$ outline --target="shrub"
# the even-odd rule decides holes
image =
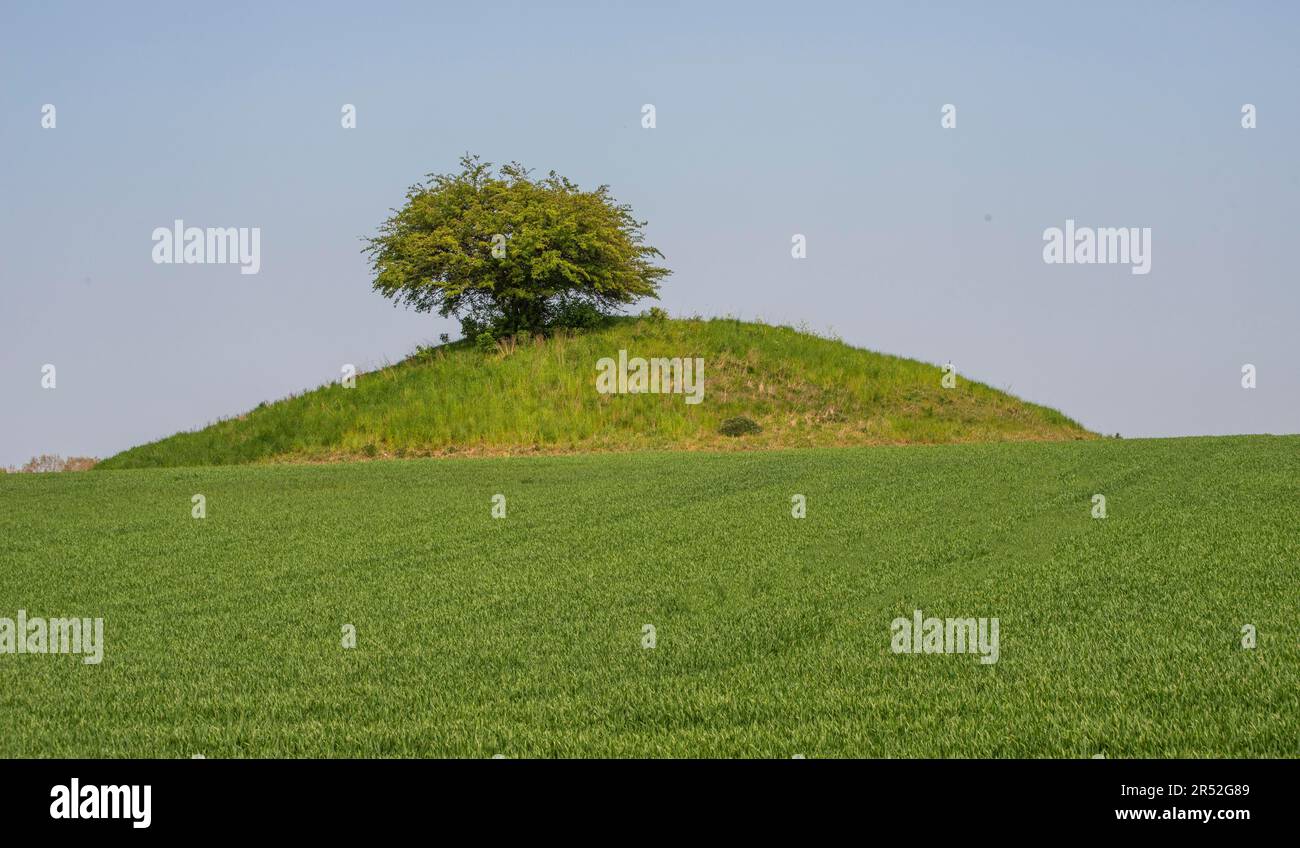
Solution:
[[[753,420],[743,416],[726,419],[722,422],[718,432],[726,436],[737,437],[761,432],[762,428]]]
[[[608,318],[600,309],[588,302],[575,300],[567,300],[562,302],[554,309],[549,322],[549,329],[561,329],[588,330],[599,326]]]
[[[667,311],[660,307],[656,306],[650,308],[645,314],[646,319],[653,323],[662,323],[667,321],[669,317]]]
[[[69,457],[65,458],[59,455],[43,454],[32,458],[20,468],[10,468],[5,470],[11,473],[54,473],[66,471],[82,471],[91,469],[97,464],[98,460],[91,457]]]
[[[490,331],[482,331],[475,336],[475,345],[478,350],[485,355],[490,354],[496,350],[496,338]]]

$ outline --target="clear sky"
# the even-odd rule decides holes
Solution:
[[[453,321],[396,309],[372,291],[361,242],[426,172],[453,170],[463,151],[565,174],[586,186],[606,183],[642,217],[671,269],[661,302],[673,314],[735,315],[832,331],[851,344],[955,366],[960,373],[1061,410],[1095,430],[1131,437],[1300,431],[1300,285],[1294,261],[1300,217],[1300,6],[1293,3],[692,3],[301,3],[4,3],[0,32],[0,466],[44,452],[103,456],[338,378],[342,363],[373,368],[457,328]],[[154,265],[151,233],[179,218],[196,227],[261,227],[261,273],[242,276],[234,265]],[[1070,219],[1082,227],[1151,227],[1151,273],[1134,276],[1125,265],[1045,265],[1042,233]],[[342,104],[356,104],[357,128],[340,127]],[[807,259],[790,257],[794,233],[807,236]],[[43,364],[57,366],[57,389],[41,388]],[[1243,364],[1257,367],[1257,389],[1241,388]],[[940,127],[943,104],[956,105],[957,128]],[[641,128],[644,103],[655,104],[657,127]],[[41,128],[43,104],[56,106],[56,128]],[[1240,125],[1245,103],[1257,107],[1257,128]]]

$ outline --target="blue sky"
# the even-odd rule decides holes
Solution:
[[[341,363],[373,368],[455,328],[455,322],[396,309],[372,291],[361,243],[427,172],[452,170],[463,151],[562,173],[585,185],[607,184],[642,217],[671,269],[661,302],[673,314],[734,315],[831,331],[855,345],[957,366],[960,373],[1060,409],[1095,430],[1132,436],[1300,432],[1300,284],[1293,259],[1300,193],[1298,7],[1282,3],[895,3],[701,4],[210,4],[182,11],[173,4],[7,4],[0,32],[0,466],[43,452],[102,456],[338,378]],[[153,264],[151,232],[179,217],[191,225],[261,227],[261,273],[244,276],[234,266]],[[1042,232],[1070,218],[1082,226],[1152,228],[1152,273],[1136,277],[1123,265],[1045,265]],[[790,258],[792,234],[807,236],[808,259]],[[340,127],[342,104],[356,104],[358,128]],[[1256,365],[1258,388],[1240,388],[1242,364]],[[57,365],[57,389],[41,388],[42,364]],[[1242,104],[1257,106],[1258,128],[1241,128]],[[657,128],[640,127],[642,104],[656,105]],[[940,128],[940,108],[957,106],[957,128]],[[44,103],[57,107],[57,128],[40,127]]]

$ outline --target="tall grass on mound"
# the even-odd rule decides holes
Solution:
[[[1091,434],[1057,411],[1024,402],[981,384],[959,379],[955,388],[942,388],[940,367],[865,350],[789,328],[730,320],[651,320],[627,317],[585,334],[504,339],[486,353],[467,341],[429,349],[399,364],[359,376],[353,390],[334,384],[255,409],[243,416],[126,451],[101,463],[100,468],[217,465],[264,461],[506,452],[821,446],[1088,438]],[[595,384],[597,361],[624,350],[632,357],[701,357],[704,361],[704,402],[689,406],[680,394],[598,394]],[[722,422],[739,416],[755,421],[762,430],[736,439],[719,432]]]

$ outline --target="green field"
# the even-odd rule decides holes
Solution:
[[[255,466],[0,476],[0,615],[104,617],[107,644],[101,665],[84,665],[77,656],[0,654],[0,756],[280,757],[285,756],[794,756],[1294,757],[1300,747],[1300,437],[1221,438],[389,461],[309,466]],[[927,615],[999,617],[1000,660],[987,666],[971,655],[892,654],[889,622],[918,608]],[[1106,495],[1108,518],[1090,517],[1093,494]],[[790,498],[807,496],[807,518],[791,518]],[[1258,647],[1241,647],[1243,624],[1257,627]],[[356,648],[340,647],[342,625],[356,626]],[[489,516],[496,492],[507,497],[506,518]],[[207,518],[190,517],[195,493],[207,498]],[[657,647],[642,648],[642,625],[656,627]]]

